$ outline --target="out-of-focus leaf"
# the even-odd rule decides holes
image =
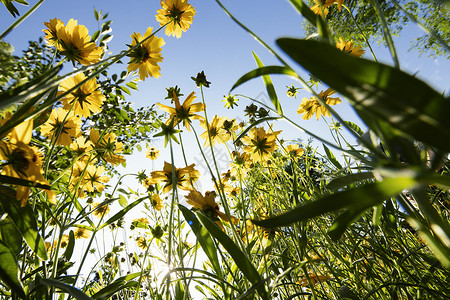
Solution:
[[[0,277],[1,281],[20,297],[24,299],[26,298],[26,296],[21,283],[18,277],[19,266],[17,262],[15,254],[11,250],[7,245],[0,241]]]
[[[422,81],[412,76],[390,66],[346,54],[328,44],[312,40],[303,40],[287,38],[277,39],[278,45],[294,60],[314,75],[338,92],[346,97],[357,112],[366,112],[377,118],[384,120],[392,126],[416,139],[445,152],[450,152],[450,99],[444,97]]]
[[[325,152],[330,162],[339,170],[343,169],[341,165],[334,155],[325,144],[322,144]]]
[[[281,115],[283,115],[283,112],[278,98],[276,94],[276,92],[270,77],[269,75],[262,75],[263,80],[265,84],[268,94],[274,106],[276,111]],[[259,68],[264,67],[263,63],[262,62],[257,55],[253,52],[253,55],[256,62]]]
[[[348,121],[343,121],[360,136],[362,136],[364,133],[359,126],[352,122]]]
[[[45,278],[39,280],[39,283],[43,285],[57,288],[67,293],[71,296],[78,300],[92,300],[92,298],[88,296],[78,289],[74,287],[64,283],[58,280]]]
[[[22,248],[22,237],[20,233],[12,221],[8,216],[0,221],[0,241],[1,241],[7,245],[15,255],[19,254]]]
[[[196,215],[202,224],[208,231],[211,235],[219,241],[231,257],[243,274],[251,283],[255,285],[261,283],[263,279],[249,259],[231,239],[231,238],[226,235],[219,226],[209,219],[208,217],[201,213],[197,213]],[[264,285],[260,285],[257,289],[259,295],[264,299],[268,298],[266,290]]]
[[[138,282],[134,281],[131,281],[124,283],[124,281],[118,281],[116,280],[99,291],[93,295],[92,294],[92,299],[101,300],[108,299],[114,295],[116,293],[124,289],[132,288],[134,289],[137,285],[138,287]]]
[[[69,233],[69,237],[67,247],[63,255],[66,259],[67,261],[71,261],[70,260],[72,256],[75,244],[75,238],[73,230],[72,229]]]
[[[222,272],[218,258],[217,250],[211,237],[207,230],[200,223],[194,213],[179,203],[179,208],[188,224],[189,224],[203,250],[208,257],[211,263],[213,269],[217,275],[222,276]]]
[[[20,207],[19,202],[16,200],[15,191],[8,187],[0,186],[0,205],[9,216],[17,228],[24,238],[29,247],[43,260],[47,260],[47,254],[44,242],[38,232],[38,228],[33,209],[31,207],[28,203],[23,207]]]
[[[336,191],[346,186],[348,186],[354,183],[372,179],[374,178],[374,176],[372,172],[357,172],[359,173],[349,174],[344,176],[338,177],[334,179],[328,183],[327,187],[329,190]]]
[[[363,207],[367,209],[380,203],[395,195],[400,193],[405,189],[410,188],[418,183],[414,177],[408,176],[403,177],[388,178],[381,182],[370,183],[365,185],[329,195],[314,201],[308,202],[280,215],[269,219],[257,221],[253,221],[256,225],[270,228],[282,226],[287,226],[293,223],[313,218],[326,213],[342,209],[350,209],[353,207],[360,209]]]

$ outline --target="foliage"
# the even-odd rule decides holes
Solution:
[[[276,41],[282,52],[312,75],[308,82],[276,52],[235,18],[218,0],[219,7],[278,58],[280,65],[266,66],[254,52],[255,68],[237,79],[233,89],[261,76],[270,104],[242,95],[225,95],[225,107],[235,109],[238,99],[252,101],[244,109],[247,121],[208,115],[205,101],[206,89],[212,86],[203,70],[193,77],[192,88],[199,88],[201,101],[193,103],[197,93],[182,91],[176,86],[167,88],[170,106],[157,103],[162,113],[152,107],[135,109],[129,99],[138,88],[139,78],[146,81],[159,76],[163,39],[154,35],[165,28],[166,35],[180,38],[194,20],[195,9],[184,0],[163,1],[156,19],[162,27],[131,35],[132,42],[116,55],[108,54],[108,43],[112,38],[109,15],[93,10],[100,29],[89,36],[87,28],[73,20],[65,23],[56,18],[45,23],[46,38],[31,43],[21,57],[12,56],[12,45],[0,42],[0,109],[0,299],[69,299],[192,299],[200,294],[209,299],[400,299],[449,299],[450,241],[449,115],[450,99],[413,76],[401,70],[388,26],[378,26],[377,14],[382,23],[394,24],[394,34],[407,22],[393,2],[349,1],[343,4],[359,11],[355,24],[347,21],[338,32],[335,20],[349,15],[339,10],[342,0],[329,0],[311,7],[301,0],[289,0],[310,25],[317,39],[280,38]],[[157,161],[160,151],[148,142],[162,135],[171,158],[161,169],[123,175],[116,166],[126,166],[126,157],[147,142],[147,158]],[[310,95],[301,100],[295,117],[282,105],[270,76],[275,74],[295,78]],[[361,36],[385,38],[395,66],[378,63],[369,43],[375,61],[361,57],[366,50],[347,39],[349,31]],[[213,191],[199,191],[199,179],[203,176],[188,159],[187,139],[195,141],[214,185]],[[311,135],[312,139],[285,141],[277,122],[281,119]],[[301,124],[320,121],[329,125],[331,141],[304,129]],[[361,119],[356,122],[347,121],[332,108],[347,100]],[[110,67],[130,56],[127,71],[111,74]],[[136,190],[122,183],[130,175],[141,187]],[[287,95],[295,100],[300,87],[287,86]],[[75,71],[61,75],[62,66],[70,62]],[[10,1],[2,1],[14,16],[17,12]],[[441,5],[423,1],[412,6]],[[138,218],[131,219],[131,212],[141,211]],[[440,51],[434,43],[429,51]],[[218,165],[226,161],[226,170]]]

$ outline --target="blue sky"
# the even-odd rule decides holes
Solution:
[[[243,118],[243,109],[250,103],[244,100],[240,100],[238,108],[231,110],[224,109],[221,101],[238,78],[255,67],[252,50],[259,56],[265,65],[278,64],[277,60],[264,48],[229,18],[213,0],[189,1],[197,11],[191,28],[179,39],[159,34],[166,41],[162,53],[164,60],[161,64],[161,78],[155,79],[151,78],[139,83],[139,91],[134,93],[127,99],[135,103],[135,107],[150,106],[158,102],[168,104],[164,98],[168,87],[178,85],[186,97],[192,91],[200,92],[190,78],[204,69],[208,80],[212,82],[210,89],[204,89],[208,113],[211,119],[213,115]],[[46,0],[32,16],[6,37],[6,41],[10,42],[16,49],[16,55],[20,55],[20,51],[26,48],[28,40],[36,40],[43,35],[44,22],[56,17],[66,23],[71,17],[86,26],[92,35],[97,29],[98,25],[94,17],[94,8],[108,12],[114,38],[109,44],[112,54],[116,54],[131,42],[130,35],[134,32],[144,33],[149,25],[155,29],[159,27],[155,19],[156,10],[160,8],[159,0],[132,0],[128,1],[84,0],[73,1],[63,0]],[[240,20],[273,47],[278,50],[275,44],[276,38],[286,36],[303,38],[302,19],[287,1],[249,0],[242,1],[224,0],[223,4]],[[422,78],[441,92],[449,88],[450,62],[442,58],[432,59],[425,56],[419,57],[416,51],[410,51],[410,41],[421,32],[417,26],[411,25],[395,41],[400,58],[401,68]],[[304,127],[322,136],[329,138],[328,130],[323,121],[304,121],[295,112],[303,97],[311,97],[305,92],[301,92],[297,99],[288,98],[285,94],[286,90],[285,86],[294,82],[290,79],[280,76],[273,76],[275,87],[285,112]],[[267,102],[267,98],[262,80],[255,79],[234,91]],[[300,138],[306,141],[308,136],[279,121],[274,128],[283,130],[283,138],[288,139]],[[127,171],[135,172],[143,169],[152,170],[152,164],[143,165],[144,153],[137,153],[134,159],[128,161]],[[202,159],[192,138],[187,135],[186,141],[191,162],[201,163]],[[336,111],[342,114],[344,119],[359,122],[349,105],[343,104],[336,107]],[[0,31],[8,27],[14,20],[4,8],[0,6]],[[375,45],[375,51],[379,60],[392,64],[387,49]],[[164,151],[162,141],[152,141],[155,146],[162,148],[162,158],[155,164],[155,168],[161,168],[164,160],[169,160],[168,149]],[[112,70],[119,73],[127,68],[125,64],[115,66]],[[68,65],[63,69],[63,73],[71,71]],[[22,13],[26,11],[25,7],[17,5]],[[222,149],[218,151],[226,155],[226,150]],[[203,132],[203,128],[197,127],[199,133]],[[32,6],[36,1],[28,1]]]

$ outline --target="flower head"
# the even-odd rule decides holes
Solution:
[[[74,232],[75,239],[79,239],[81,238],[88,239],[90,235],[87,229],[85,228],[77,227]]]
[[[124,156],[117,154],[123,151],[123,142],[117,142],[115,133],[105,133],[100,139],[100,133],[95,129],[91,129],[90,134],[90,141],[94,144],[97,151],[102,153],[102,157],[108,162],[116,165],[120,163],[125,162]]]
[[[160,211],[163,207],[162,203],[162,199],[160,198],[159,194],[153,194],[151,199],[151,203],[155,210]]]
[[[177,123],[183,122],[184,126],[190,131],[190,124],[192,119],[196,119],[203,120],[203,117],[193,113],[204,111],[205,107],[202,103],[197,103],[191,104],[196,97],[194,92],[191,93],[181,105],[180,104],[178,97],[174,91],[173,98],[175,103],[175,107],[167,106],[159,103],[157,104],[160,108],[162,110],[166,112],[170,113],[170,116],[166,123],[167,124],[171,123],[172,119],[174,119],[174,124],[179,124]]]
[[[22,123],[17,126],[7,135],[8,141],[0,141],[0,160],[5,161],[2,171],[2,175],[18,178],[45,185],[49,185],[49,184],[43,175],[42,166],[42,154],[37,147],[29,146],[31,139],[33,127],[33,120],[31,119]],[[30,190],[30,186],[17,186],[16,199],[20,201],[21,206],[25,206],[27,202]],[[47,192],[50,203],[56,203],[56,194],[52,191],[48,190]]]
[[[313,97],[309,99],[307,98],[303,98],[302,102],[299,107],[297,111],[298,114],[304,114],[302,118],[306,120],[311,118],[315,113],[318,121],[321,115],[327,116],[331,116],[331,115],[327,108],[318,101],[316,97]],[[326,91],[321,91],[318,95],[321,99],[324,102],[328,105],[334,105],[339,104],[343,101],[338,97],[329,97],[336,92],[329,87]]]
[[[262,127],[259,128],[253,127],[249,132],[242,140],[245,146],[244,145],[243,151],[251,155],[251,159],[255,162],[265,161],[269,159],[269,154],[276,150],[277,146],[276,143],[276,139],[278,135],[281,131],[273,132],[266,132],[264,128]]]
[[[293,144],[289,145],[285,148],[289,155],[293,157],[302,156],[304,153],[304,149],[302,148],[297,144]]]
[[[146,158],[148,158],[152,160],[156,160],[160,154],[158,153],[161,152],[154,147],[147,147],[146,156]]]
[[[96,202],[92,206],[93,213],[96,217],[100,218],[102,217],[110,211],[108,203],[101,206],[98,206],[101,204]]]
[[[60,21],[53,19],[48,23],[44,23],[48,28],[48,30],[43,29],[47,34],[46,38],[49,43],[55,45],[62,55],[66,56],[67,59],[73,63],[77,62],[83,65],[88,65],[99,62],[104,51],[93,42],[91,42],[91,38],[88,34],[88,29],[83,25],[77,25],[77,21],[71,18],[66,25]]]
[[[205,141],[205,142],[204,146],[209,145],[209,144],[211,140],[211,145],[214,146],[216,141],[223,144],[229,140],[230,136],[224,129],[223,126],[224,123],[227,119],[224,117],[219,117],[216,115],[213,119],[211,123],[207,127],[206,121],[202,121],[200,124],[206,131],[200,135]]]
[[[196,77],[191,77],[192,80],[194,80],[198,88],[199,87],[204,86],[208,88],[210,87],[211,82],[207,81],[206,76],[204,73],[204,71],[203,71],[199,73],[198,72]]]
[[[200,173],[194,169],[194,163],[184,168],[174,168],[175,172],[175,178],[173,178],[173,169],[172,164],[165,162],[164,167],[162,171],[153,171],[151,174],[151,178],[146,179],[146,183],[150,185],[158,183],[164,184],[162,192],[166,193],[173,189],[174,180],[176,185],[176,186],[183,190],[188,190],[193,188],[192,183],[196,181],[200,177]]]
[[[58,109],[53,109],[49,118],[41,127],[41,134],[47,137],[53,136],[53,138],[56,138],[56,144],[65,146],[69,146],[72,142],[72,137],[76,138],[80,135],[81,131],[81,120],[72,112],[67,111],[63,108],[56,108]]]
[[[77,115],[84,117],[89,117],[90,115],[101,111],[101,107],[106,97],[98,89],[99,85],[97,83],[95,78],[91,78],[81,86],[67,95],[62,99],[63,107],[68,111],[73,107],[72,111]],[[60,93],[63,93],[71,89],[77,85],[81,82],[86,79],[86,76],[81,73],[74,76],[63,81],[60,85]]]
[[[200,211],[211,219],[215,221],[219,226],[223,227],[221,223],[218,218],[222,219],[223,221],[237,223],[239,220],[233,216],[228,217],[227,215],[219,210],[219,205],[215,202],[216,192],[206,192],[204,197],[200,192],[195,190],[191,190],[187,196],[185,196],[187,199],[187,203],[193,206],[193,208]]]
[[[139,69],[139,75],[141,80],[145,80],[148,76],[157,78],[161,76],[160,73],[160,67],[157,63],[162,62],[163,58],[160,52],[162,51],[161,47],[165,44],[164,40],[156,36],[152,35],[153,27],[149,27],[143,37],[142,37],[140,33],[133,33],[131,36],[132,40],[132,44],[127,46],[131,48],[142,42],[136,49],[132,50],[128,56],[131,58],[127,68],[128,72],[134,71]],[[141,41],[146,40],[143,42]]]
[[[301,88],[296,88],[292,83],[292,86],[291,87],[287,86],[285,87],[288,89],[286,93],[288,97],[294,97],[296,99],[298,92],[298,90]]]
[[[232,108],[233,110],[234,106],[238,106],[237,101],[238,103],[238,99],[230,94],[227,96],[224,95],[224,99],[221,101],[225,103],[225,106],[227,109]]]
[[[355,46],[353,41],[344,41],[341,37],[340,40],[336,45],[337,48],[342,51],[348,54],[358,57],[359,57],[366,52],[363,50],[359,47],[361,46]]]
[[[161,0],[162,9],[157,10],[156,20],[160,23],[160,26],[164,26],[165,24],[170,23],[166,26],[165,31],[166,35],[170,36],[171,35],[180,38],[183,32],[187,31],[190,27],[193,21],[193,18],[196,12],[193,6],[187,3],[187,0]]]

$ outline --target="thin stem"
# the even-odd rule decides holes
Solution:
[[[45,0],[40,0],[31,8],[23,15],[18,19],[9,27],[0,35],[0,40],[3,40],[6,35],[8,34],[15,28],[19,25],[35,11]]]

